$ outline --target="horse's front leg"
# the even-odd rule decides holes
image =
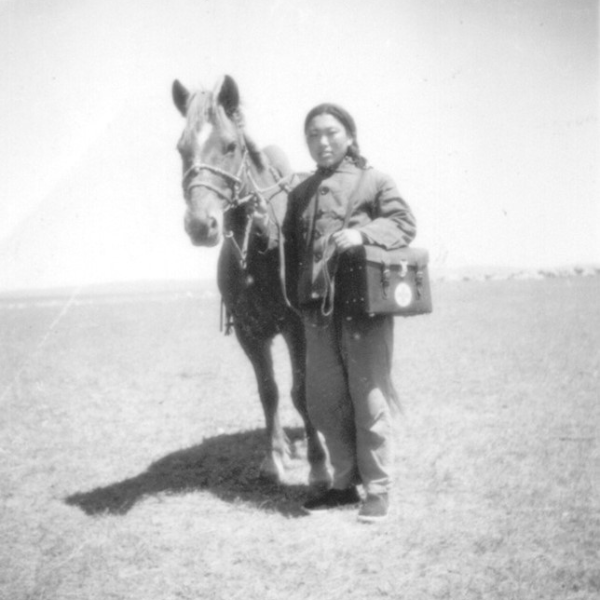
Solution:
[[[288,347],[291,361],[293,381],[291,393],[292,400],[304,423],[307,443],[307,457],[310,465],[309,484],[312,488],[318,489],[323,488],[328,489],[331,485],[332,479],[327,466],[327,455],[323,444],[316,429],[310,420],[308,411],[306,393],[306,346],[301,321],[290,317],[283,332],[284,338]]]
[[[286,460],[289,454],[289,441],[281,425],[279,414],[279,391],[275,380],[274,373],[270,339],[247,339],[242,332],[236,330],[237,337],[241,345],[252,364],[258,385],[258,390],[265,418],[267,438],[267,453],[260,466],[260,476],[278,483],[283,480]]]

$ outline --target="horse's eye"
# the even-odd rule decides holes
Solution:
[[[237,145],[236,147],[236,142],[230,142],[226,147],[226,153],[231,154],[235,152]]]

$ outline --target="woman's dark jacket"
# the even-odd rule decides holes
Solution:
[[[333,172],[320,170],[301,183],[290,193],[287,210],[282,229],[285,244],[286,286],[290,301],[297,307],[321,298],[327,293],[327,279],[325,275],[325,266],[331,254],[330,234],[343,228],[346,218],[348,228],[357,229],[361,232],[364,243],[376,245],[389,249],[408,245],[416,235],[416,222],[410,208],[400,196],[392,179],[385,174],[372,168],[362,169],[346,158]],[[353,206],[348,216],[350,202]]]

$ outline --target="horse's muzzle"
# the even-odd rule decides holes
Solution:
[[[195,218],[187,212],[184,221],[184,227],[193,245],[198,246],[211,247],[215,246],[220,242],[221,234],[219,221],[213,217],[209,217],[202,219]]]

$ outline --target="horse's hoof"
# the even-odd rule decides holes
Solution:
[[[261,479],[270,483],[279,484],[283,479],[284,473],[284,469],[282,461],[271,456],[266,456],[262,462],[260,468],[259,475]]]

